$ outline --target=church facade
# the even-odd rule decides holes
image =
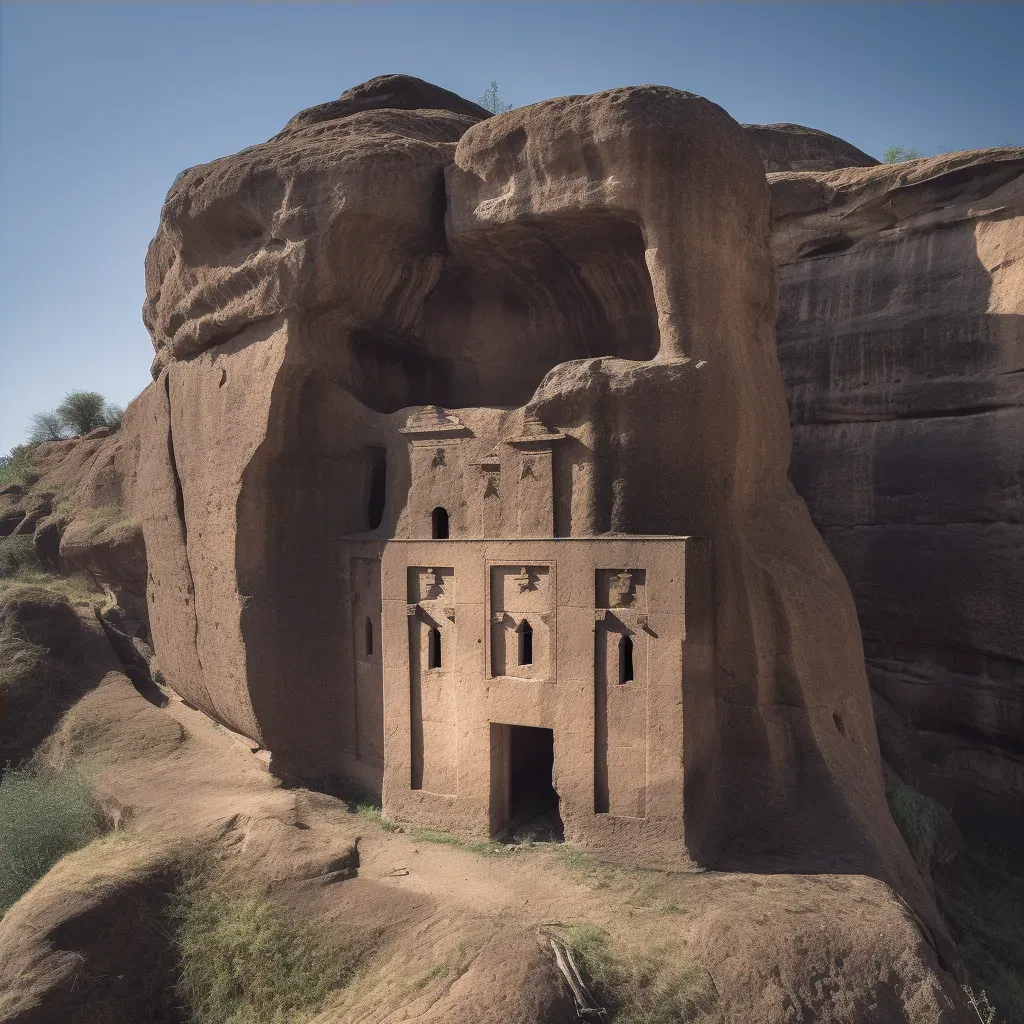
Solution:
[[[685,536],[556,536],[559,448],[568,438],[528,414],[491,432],[469,429],[455,413],[429,407],[414,412],[401,432],[408,447],[409,480],[397,537],[382,542],[356,537],[344,542],[352,660],[353,749],[346,775],[381,795],[385,817],[477,837],[502,837],[538,821],[567,840],[613,858],[628,849],[630,858],[653,864],[677,864],[688,857],[688,775],[711,763],[714,722],[711,554],[709,543]]]

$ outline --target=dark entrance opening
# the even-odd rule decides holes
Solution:
[[[431,514],[432,530],[432,539],[448,539],[450,534],[449,519],[449,515],[446,509],[442,507],[436,507]]]
[[[533,841],[561,842],[564,837],[563,824],[559,812],[559,798],[552,781],[554,762],[553,730],[521,726],[509,726],[508,810],[509,824],[504,838],[510,842]]]
[[[369,476],[366,515],[367,528],[375,531],[381,524],[386,506],[387,465],[386,450],[382,447],[374,446],[369,448]]]

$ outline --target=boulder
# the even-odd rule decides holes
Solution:
[[[879,161],[842,139],[820,130],[796,124],[774,124],[764,125],[748,124],[743,126],[761,157],[767,172],[792,171],[828,171],[849,167],[867,167],[879,165]]]

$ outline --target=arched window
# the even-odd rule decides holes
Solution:
[[[428,640],[428,668],[442,668],[442,642],[440,628],[434,627],[430,629]]]
[[[524,619],[518,630],[518,664],[521,666],[533,665],[533,630],[529,622]]]
[[[368,616],[365,621],[364,636],[364,642],[365,656],[368,658],[372,656],[374,652],[374,633],[372,619]]]
[[[632,636],[625,635],[620,638],[619,645],[619,683],[622,684],[634,681],[634,673],[633,656],[634,646]]]
[[[432,539],[449,539],[449,515],[446,509],[442,507],[436,507],[431,514],[432,530]]]

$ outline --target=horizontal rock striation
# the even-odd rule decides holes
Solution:
[[[1002,148],[866,168],[770,174],[781,291],[778,345],[790,402],[793,442],[792,478],[852,586],[860,617],[869,674],[877,698],[890,702],[917,727],[921,743],[918,782],[953,808],[960,821],[989,819],[1007,825],[1024,806],[1024,419],[1024,150]]]

